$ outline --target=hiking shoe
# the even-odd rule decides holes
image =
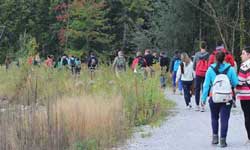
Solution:
[[[226,138],[221,138],[220,141],[220,147],[225,148],[223,147],[227,147]]]
[[[200,111],[200,106],[196,106],[195,109],[195,111]]]
[[[189,105],[188,105],[191,110],[192,106],[189,102]]]
[[[215,145],[219,143],[218,135],[213,135],[212,140],[212,144]]]

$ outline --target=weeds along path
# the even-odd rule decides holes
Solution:
[[[206,112],[197,112],[193,109],[189,110],[185,108],[183,96],[177,95],[173,95],[170,89],[165,91],[166,98],[170,99],[177,104],[173,110],[173,115],[169,116],[167,120],[159,127],[152,128],[148,126],[141,127],[126,144],[122,147],[116,149],[121,150],[207,150],[222,149],[218,146],[211,146],[211,134],[210,115],[210,111],[208,105],[206,105]],[[243,144],[246,142],[246,132],[244,126],[244,121],[239,102],[237,102],[237,108],[232,108],[231,118],[230,118],[228,135],[227,139],[228,147],[222,150],[249,150],[250,147]],[[192,97],[192,103],[194,107],[194,97]]]

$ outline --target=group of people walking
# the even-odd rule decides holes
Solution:
[[[220,144],[221,147],[226,147],[227,143],[226,140],[231,109],[234,105],[236,99],[240,101],[242,109],[244,114],[245,122],[245,126],[247,133],[248,137],[247,144],[250,144],[250,47],[247,47],[242,50],[241,57],[242,63],[239,70],[237,78],[237,68],[236,63],[233,56],[225,49],[222,43],[218,43],[217,47],[210,55],[206,50],[206,43],[201,41],[200,47],[200,51],[194,55],[193,62],[186,52],[180,54],[176,53],[176,57],[180,58],[174,58],[175,63],[172,63],[171,67],[173,83],[173,91],[175,92],[177,83],[181,82],[184,93],[184,97],[186,105],[188,109],[192,108],[191,102],[192,90],[192,85],[194,85],[195,91],[194,93],[196,106],[195,109],[197,111],[205,111],[205,106],[208,99],[211,114],[212,136],[212,144]],[[220,120],[220,135],[219,132],[219,118]],[[179,65],[178,66],[176,70],[175,65]],[[202,96],[200,94],[202,88]]]

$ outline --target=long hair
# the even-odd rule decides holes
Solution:
[[[186,52],[183,52],[181,55],[181,59],[183,63],[184,61],[185,63],[185,67],[186,66],[191,62],[191,60]],[[181,64],[181,73],[184,74],[184,64],[182,63]]]
[[[219,51],[218,53],[217,51],[216,58],[216,65],[215,69],[218,71],[220,66],[223,62],[225,58],[225,53],[221,51]]]

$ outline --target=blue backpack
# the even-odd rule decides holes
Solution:
[[[180,59],[176,59],[174,62],[174,66],[173,71],[177,71],[181,63],[181,60]]]

